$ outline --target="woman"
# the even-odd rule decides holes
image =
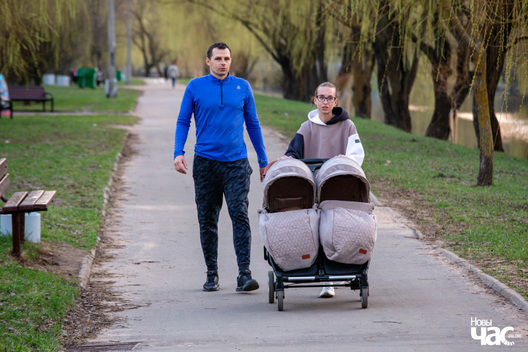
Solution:
[[[319,85],[315,91],[313,101],[317,108],[308,113],[308,120],[302,124],[294,137],[291,141],[285,154],[282,158],[290,157],[298,159],[328,159],[338,155],[350,157],[361,165],[365,156],[363,147],[355,126],[351,120],[347,111],[340,107],[337,107],[338,101],[336,97],[336,86],[329,82],[326,82]],[[319,297],[326,298],[335,297],[335,292],[334,287],[329,285],[324,287]]]

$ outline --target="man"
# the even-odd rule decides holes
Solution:
[[[353,159],[361,165],[365,155],[358,133],[354,124],[350,119],[349,114],[342,107],[337,107],[338,101],[336,97],[336,86],[329,82],[326,82],[319,85],[316,89],[313,101],[317,108],[308,113],[308,120],[303,123],[290,143],[285,155],[281,158],[292,157],[298,159],[326,159],[340,155],[344,155]],[[325,298],[330,298],[335,296],[335,290],[333,286],[325,286],[318,297]]]
[[[207,277],[203,287],[203,291],[215,291],[219,289],[217,260],[218,242],[218,219],[224,195],[233,227],[233,238],[239,272],[236,290],[240,292],[256,290],[260,285],[251,277],[250,260],[251,235],[248,214],[248,195],[252,170],[249,164],[244,137],[244,122],[252,143],[257,153],[260,170],[260,178],[262,182],[267,161],[266,153],[251,86],[247,81],[230,75],[231,51],[225,43],[214,43],[207,51],[206,63],[209,67],[210,74],[190,81],[184,94],[177,123],[175,137],[174,164],[175,170],[186,175],[188,167],[183,150],[189,130],[191,117],[194,113],[196,133],[195,155],[193,165],[193,175],[202,249],[207,268]]]
[[[179,76],[179,70],[177,66],[175,61],[174,61],[168,66],[167,70],[167,74],[170,79],[171,79],[172,87],[173,88],[175,88],[176,80]]]

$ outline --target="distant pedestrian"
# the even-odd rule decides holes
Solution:
[[[167,74],[170,79],[171,79],[173,89],[175,87],[176,79],[179,78],[179,70],[174,60],[169,66],[167,70]]]
[[[206,63],[210,69],[211,74],[191,80],[188,84],[182,101],[175,134],[174,164],[175,170],[186,175],[188,168],[183,149],[187,138],[193,113],[196,127],[196,143],[194,148],[193,175],[202,249],[207,269],[206,281],[203,286],[203,291],[215,291],[219,289],[218,276],[218,220],[224,197],[226,201],[233,227],[233,239],[239,273],[237,280],[236,291],[251,291],[259,288],[258,282],[252,278],[250,268],[251,233],[248,212],[251,167],[248,160],[246,145],[244,141],[244,124],[258,157],[261,183],[267,163],[267,158],[260,125],[251,86],[246,80],[230,75],[231,51],[225,43],[214,43],[207,51]]]
[[[10,101],[8,87],[7,83],[4,76],[0,72],[0,94],[1,114],[4,116],[10,116],[11,112],[8,110],[10,105],[9,102]]]

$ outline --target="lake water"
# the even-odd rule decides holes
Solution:
[[[521,98],[516,96],[510,98],[507,107],[498,94],[495,101],[497,120],[498,118],[501,128],[503,144],[506,153],[528,160],[528,96],[523,103]],[[473,119],[471,97],[468,97],[457,114],[458,119],[456,131],[456,135],[452,136],[452,141],[458,144],[474,148],[478,147],[477,141],[473,125]],[[419,100],[423,104],[424,100],[412,95],[410,108],[411,112],[412,128],[412,133],[424,136],[432,116],[434,102],[428,97],[425,101],[426,105],[417,104]],[[382,122],[384,121],[384,114],[379,99],[377,90],[372,96],[372,119]],[[500,109],[506,112],[499,112]]]

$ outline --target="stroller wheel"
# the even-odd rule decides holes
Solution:
[[[283,311],[284,292],[285,291],[277,291],[278,310],[279,311]]]
[[[273,271],[269,271],[268,274],[268,288],[269,302],[270,304],[274,303],[275,295],[275,288],[274,277],[274,273]]]
[[[360,292],[361,300],[361,304],[363,309],[366,309],[368,306],[368,299],[369,291],[368,287],[364,288],[361,288]]]

